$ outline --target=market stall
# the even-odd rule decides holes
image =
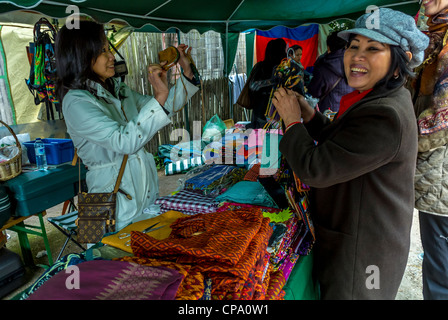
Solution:
[[[241,134],[248,137],[241,146],[228,142],[229,138],[223,137],[221,143],[215,143],[213,157],[204,159],[204,164],[192,168],[184,175],[182,185],[170,195],[158,198],[150,212],[118,232],[104,236],[100,243],[81,254],[69,254],[58,261],[18,298],[25,299],[115,299],[122,297],[132,284],[138,282],[147,284],[127,296],[137,299],[218,300],[255,300],[318,299],[317,289],[311,275],[314,232],[307,205],[307,187],[294,178],[285,161],[271,161],[266,165],[262,159],[275,150],[263,150],[270,132],[265,130],[255,130],[249,134],[244,130],[233,128],[226,130],[234,138]],[[82,290],[71,290],[65,286],[66,273],[62,271],[73,265],[78,266],[81,271],[89,271],[89,277],[82,279],[79,285]],[[249,148],[259,155],[251,159],[248,155]],[[162,271],[164,281],[156,281]],[[227,160],[230,164],[216,164],[222,160]],[[259,142],[255,145],[249,145],[254,139]],[[120,285],[112,284],[120,279]],[[104,279],[98,282],[91,279]]]

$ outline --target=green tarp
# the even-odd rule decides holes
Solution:
[[[36,0],[0,0],[0,13],[5,13],[21,10],[28,10],[35,11],[54,18],[65,18],[74,14],[78,9],[80,14],[87,15],[102,23],[119,20],[127,22],[137,32],[174,32],[178,30],[186,33],[194,29],[201,33],[212,30],[221,33],[224,50],[225,64],[224,71],[228,75],[232,66],[238,40],[238,34],[249,29],[259,29],[266,30],[279,25],[293,28],[308,23],[327,23],[340,18],[355,19],[366,12],[368,6],[387,6],[402,11],[411,15],[415,15],[420,7],[419,0],[291,0],[153,0],[84,0],[54,0],[50,1]]]
[[[75,5],[79,8],[81,13],[89,15],[99,22],[108,22],[113,19],[120,19],[125,21],[135,28],[145,32],[166,31],[174,27],[186,33],[192,29],[202,32],[213,30],[224,34],[243,31],[252,28],[262,29],[266,30],[278,25],[296,27],[305,23],[327,23],[337,18],[348,18],[355,19],[365,12],[368,5],[388,6],[412,15],[416,14],[419,8],[419,0],[291,0],[158,0],[107,0],[89,0],[81,1],[59,0],[46,1],[30,0],[16,0],[0,1],[0,13],[26,9],[36,11],[57,18],[67,17],[73,13],[66,8],[70,5]]]

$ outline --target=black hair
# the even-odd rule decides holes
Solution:
[[[330,50],[330,52],[333,52],[339,50],[337,49],[345,48],[347,45],[347,41],[337,35],[339,33],[335,31],[336,32],[333,32],[327,37],[326,42],[327,46]]]
[[[286,47],[287,45],[284,39],[278,38],[268,42],[265,51],[265,56],[263,62],[263,68],[265,72],[272,73],[273,68],[279,64],[286,56]]]
[[[294,52],[298,49],[304,50],[303,49],[300,45],[294,44],[296,45],[293,45],[289,48],[292,49]]]
[[[103,83],[92,69],[92,62],[95,62],[97,58],[101,53],[107,40],[103,25],[92,21],[83,21],[80,21],[79,28],[68,29],[65,25],[58,32],[55,43],[55,53],[57,73],[56,88],[58,96],[61,102],[67,92],[71,89],[79,89],[90,90],[86,84],[87,80],[91,80],[99,83]],[[103,85],[111,85],[109,83]]]
[[[409,77],[416,77],[412,70],[409,66],[410,61],[408,56],[402,48],[398,46],[390,45],[391,57],[391,64],[389,69],[385,76],[375,84],[375,88],[384,87],[390,90],[398,88],[404,85]],[[351,34],[348,41],[347,45],[348,47],[353,39],[357,34]],[[397,69],[398,71],[398,76],[394,76]]]
[[[394,89],[403,86],[406,82],[409,77],[415,77],[413,70],[408,66],[410,61],[408,56],[404,50],[400,47],[391,45],[390,47],[391,51],[391,66],[388,72],[385,77],[378,82],[374,87],[380,87],[384,86],[389,89]],[[397,69],[398,71],[398,77],[394,75]]]

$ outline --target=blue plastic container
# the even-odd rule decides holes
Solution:
[[[73,143],[71,139],[65,139],[47,138],[45,139],[41,139],[45,146],[46,157],[48,165],[56,165],[67,162],[72,161],[74,154],[74,147]],[[34,146],[35,140],[27,142],[22,143],[27,147],[27,153],[30,163],[36,163],[36,160]]]

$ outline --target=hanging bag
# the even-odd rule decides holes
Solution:
[[[128,155],[125,155],[122,162],[115,186],[113,192],[107,193],[91,193],[81,192],[81,187],[79,187],[78,202],[78,217],[77,221],[78,231],[78,241],[82,243],[98,243],[106,233],[115,232],[116,216],[116,195],[118,191],[128,157]],[[75,164],[76,162],[77,155],[75,155],[74,162]],[[80,180],[78,185],[81,186]],[[128,199],[131,196],[127,195]]]
[[[253,109],[253,105],[252,107],[251,104],[249,92],[249,79],[248,79],[245,84],[238,98],[237,103],[239,105],[244,108],[249,109]]]
[[[57,103],[59,102],[56,96],[55,86],[56,70],[56,66],[54,48],[54,42],[56,38],[57,32],[56,28],[45,18],[41,18],[34,26],[34,42],[30,43],[29,50],[29,57],[31,65],[29,79],[25,80],[28,87],[34,97],[34,101],[36,105],[46,101],[48,102]]]
[[[251,105],[250,93],[249,90],[250,86],[254,79],[255,74],[257,73],[259,69],[259,65],[255,65],[248,78],[237,100],[236,104],[244,108],[249,109],[253,109],[255,105]]]

